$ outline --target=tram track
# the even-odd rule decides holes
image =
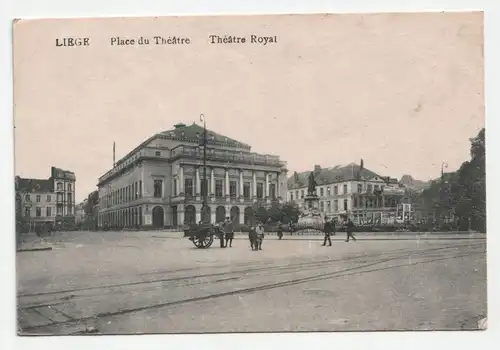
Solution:
[[[234,271],[223,273],[201,275],[196,277],[217,277],[225,274],[227,278],[209,281],[201,281],[197,284],[208,284],[219,283],[223,284],[222,291],[208,294],[202,289],[196,290],[193,297],[182,297],[177,300],[168,301],[103,312],[98,312],[94,314],[65,321],[55,322],[23,328],[23,332],[43,331],[43,329],[80,324],[90,320],[127,314],[154,309],[171,307],[234,295],[256,292],[328,279],[373,272],[464,257],[475,255],[485,254],[484,244],[466,245],[460,245],[456,244],[437,248],[411,249],[404,249],[386,254],[382,253],[370,254],[359,254],[348,258],[323,260],[293,264],[289,266],[277,266],[273,269],[266,267]],[[262,282],[255,286],[232,289],[224,283],[244,279],[250,279],[263,270],[274,273],[268,273],[263,276],[271,280]],[[325,262],[338,262],[340,261],[355,265],[331,271],[332,268],[339,268],[338,264],[325,266]],[[187,286],[170,284],[164,290],[185,288]],[[56,306],[56,303],[63,304],[57,299],[42,305],[45,307]],[[393,265],[389,263],[409,259],[415,259],[416,261]],[[272,282],[274,276],[280,276],[280,281]],[[464,247],[468,248],[471,252],[459,252]],[[23,308],[37,308],[37,306],[31,305]],[[159,279],[148,283],[163,282]],[[152,287],[152,291],[158,291],[158,287]],[[95,287],[112,289],[117,287]],[[388,266],[374,266],[388,263]],[[240,274],[240,277],[231,277],[235,274]],[[183,279],[194,278],[191,276],[187,276]],[[436,256],[439,251],[442,256]],[[122,293],[128,293],[125,288]],[[192,284],[187,287],[192,287],[196,284]],[[147,292],[143,288],[141,292]]]

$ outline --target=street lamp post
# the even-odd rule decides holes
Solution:
[[[203,170],[202,193],[202,220],[203,224],[209,223],[209,218],[207,218],[207,201],[208,189],[207,176],[206,159],[206,155],[207,135],[206,122],[203,114],[200,115],[200,120],[203,121],[203,127],[204,127],[202,143],[203,147]]]

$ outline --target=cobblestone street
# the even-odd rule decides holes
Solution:
[[[77,232],[57,235],[46,242],[53,250],[17,252],[18,291],[18,320],[21,334],[73,334],[92,332],[118,334],[133,333],[327,331],[467,329],[477,329],[479,321],[486,316],[486,241],[484,235],[438,235],[417,237],[409,235],[373,237],[358,235],[358,241],[345,243],[341,234],[335,238],[332,247],[323,247],[321,237],[286,237],[280,241],[274,236],[266,236],[262,251],[252,252],[244,235],[236,236],[232,248],[220,249],[216,240],[210,249],[195,249],[191,242],[177,233],[153,232]]]

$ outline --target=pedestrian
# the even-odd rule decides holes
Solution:
[[[225,235],[222,224],[224,224],[221,222],[217,224],[217,228],[219,235],[220,244],[220,248],[225,248],[226,246],[224,244],[224,237]]]
[[[346,225],[346,233],[347,237],[346,238],[346,242],[349,242],[349,238],[352,238],[355,242],[356,240],[353,233],[354,225],[354,224],[351,219],[348,219]]]
[[[224,224],[224,229],[226,242],[225,244],[227,248],[228,244],[229,242],[229,247],[232,247],[232,241],[234,237],[234,225],[232,219],[231,221],[229,217],[226,217],[226,220]]]
[[[278,221],[277,235],[280,241],[282,239],[283,235],[283,230],[281,221]]]
[[[250,245],[252,250],[257,250],[257,246],[256,242],[257,240],[256,225],[252,225],[249,230],[249,237]]]
[[[326,246],[326,243],[328,239],[329,245],[330,246],[332,246],[330,235],[332,231],[332,223],[329,221],[325,221],[324,228],[324,241],[322,245],[322,246]]]
[[[262,250],[262,244],[264,237],[264,228],[262,222],[259,222],[259,223],[256,229],[256,239],[257,237],[256,244],[258,250]]]

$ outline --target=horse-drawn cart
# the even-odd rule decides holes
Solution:
[[[201,249],[208,248],[212,245],[215,235],[218,239],[222,233],[219,227],[215,226],[211,224],[193,224],[185,228],[184,233],[185,237],[189,237],[189,241],[190,239],[196,247]]]

